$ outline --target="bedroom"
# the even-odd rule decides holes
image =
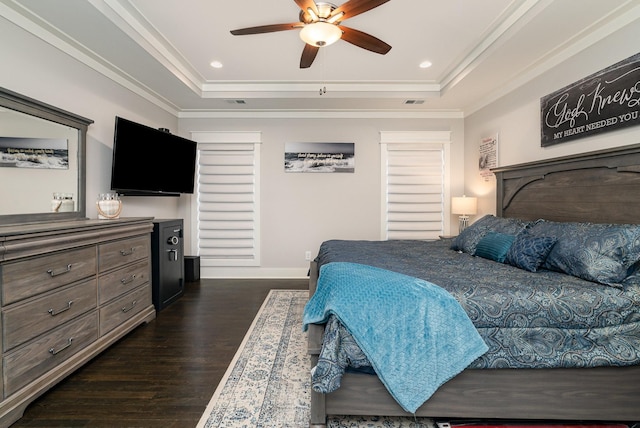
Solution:
[[[291,117],[271,118],[271,113],[215,116],[200,119],[181,113],[179,118],[139,96],[4,19],[3,24],[4,63],[15,65],[21,72],[16,74],[11,67],[3,67],[2,83],[8,89],[44,101],[92,119],[95,123],[89,127],[87,194],[89,199],[108,190],[114,115],[120,115],[150,126],[169,128],[174,133],[187,137],[191,131],[257,131],[262,133],[261,191],[261,247],[265,249],[280,247],[278,252],[262,250],[260,266],[232,270],[216,269],[202,276],[304,276],[306,267],[305,251],[317,249],[321,241],[332,236],[351,238],[378,238],[380,225],[379,131],[445,130],[451,132],[451,197],[466,193],[480,196],[478,213],[491,213],[494,208],[492,183],[482,181],[477,174],[477,149],[480,139],[500,133],[500,164],[505,165],[636,143],[634,129],[623,130],[597,138],[582,139],[548,148],[541,148],[539,142],[538,106],[539,98],[565,85],[637,53],[633,42],[637,28],[634,7],[592,37],[599,41],[587,39],[588,46],[580,52],[580,46],[567,47],[562,53],[567,59],[520,87],[517,77],[513,83],[515,90],[468,117],[458,111],[448,114],[410,111],[411,118],[404,118],[397,112],[364,114],[357,111],[308,115],[292,112]],[[285,142],[339,141],[356,143],[356,173],[341,175],[310,175],[284,174],[282,165]],[[185,218],[188,253],[196,254],[197,250],[193,243],[194,230],[192,200],[187,196],[180,198],[127,198],[122,216],[152,215],[158,218]],[[307,209],[315,198],[334,199],[339,210]],[[445,234],[455,231],[457,216],[445,216]],[[95,219],[96,213],[93,204],[87,204],[88,216]],[[239,41],[251,45],[257,41],[249,36]],[[364,218],[357,214],[360,209],[373,214]],[[530,73],[541,72],[552,66],[546,64]],[[304,191],[313,185],[315,194]],[[338,194],[334,191],[337,185],[344,190]],[[46,72],[38,65],[47,62]],[[68,92],[77,93],[76,97],[67,97]],[[282,213],[281,206],[289,207]]]
[[[57,50],[7,20],[2,20],[3,63],[14,65],[0,69],[2,86],[92,118],[95,122],[89,130],[87,193],[89,199],[107,190],[110,171],[110,156],[114,114],[125,114],[140,122],[170,129],[184,136],[193,131],[227,130],[258,131],[263,132],[261,190],[261,241],[262,251],[260,268],[237,270],[212,269],[207,276],[245,276],[252,275],[301,277],[306,274],[305,250],[315,251],[323,240],[331,237],[376,239],[379,234],[380,213],[379,134],[380,130],[450,130],[453,136],[451,194],[465,193],[480,196],[479,213],[491,213],[495,209],[493,184],[482,181],[477,174],[477,145],[481,138],[500,133],[500,164],[505,165],[639,143],[637,130],[633,128],[543,149],[539,143],[539,98],[561,87],[637,53],[634,42],[639,36],[638,9],[632,2],[624,18],[592,36],[598,40],[588,40],[565,51],[561,61],[531,72],[532,76],[522,76],[523,85],[515,78],[512,90],[471,115],[448,118],[423,116],[405,119],[394,117],[362,117],[357,113],[315,118],[205,118],[177,117]],[[357,143],[356,175],[284,175],[282,163],[284,142],[310,141],[352,141]],[[124,215],[192,218],[191,201],[184,197],[168,200],[126,199]],[[333,209],[321,209],[314,202],[319,199],[335,201]],[[455,232],[457,217],[448,216],[449,232]],[[88,203],[88,216],[95,218],[94,204]],[[193,235],[194,224],[188,222],[187,226]],[[191,253],[196,251],[191,242]]]

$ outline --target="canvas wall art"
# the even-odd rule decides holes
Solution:
[[[66,139],[44,138],[0,137],[0,167],[34,168],[49,169],[69,169],[69,163],[68,142]]]
[[[313,143],[285,143],[285,163],[284,161],[285,172],[310,173],[353,173],[355,170],[355,158],[354,143],[344,143],[317,142]]]

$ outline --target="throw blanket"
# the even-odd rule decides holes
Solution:
[[[406,412],[413,413],[443,384],[466,368],[471,362],[487,351],[487,347],[459,303],[445,290],[426,281],[390,271],[361,264],[334,262],[322,266],[316,292],[305,306],[303,318],[304,331],[310,323],[325,323],[331,314],[335,315],[355,339],[388,391]]]

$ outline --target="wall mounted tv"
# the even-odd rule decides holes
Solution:
[[[178,196],[184,193],[194,193],[194,187],[197,151],[197,143],[188,139],[177,136],[168,132],[142,125],[116,116],[115,124],[111,184],[111,190],[126,196]]]

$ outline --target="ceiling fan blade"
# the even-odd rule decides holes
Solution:
[[[317,17],[318,13],[318,10],[316,4],[313,0],[294,0],[296,4],[300,7],[300,9],[306,13],[308,9],[311,9],[316,15]]]
[[[232,35],[243,35],[258,34],[274,32],[282,31],[291,30],[302,27],[303,25],[300,21],[295,23],[266,25],[233,30],[231,32]]]
[[[342,21],[368,11],[385,3],[390,0],[350,0],[337,8],[331,13],[330,17],[335,16],[341,13],[345,13],[339,20]]]
[[[310,45],[305,43],[300,62],[300,68],[309,68],[312,64],[316,57],[320,47]]]
[[[339,27],[343,32],[342,39],[354,45],[367,50],[384,55],[389,51],[392,47],[383,41],[375,37],[361,31],[339,25]]]

